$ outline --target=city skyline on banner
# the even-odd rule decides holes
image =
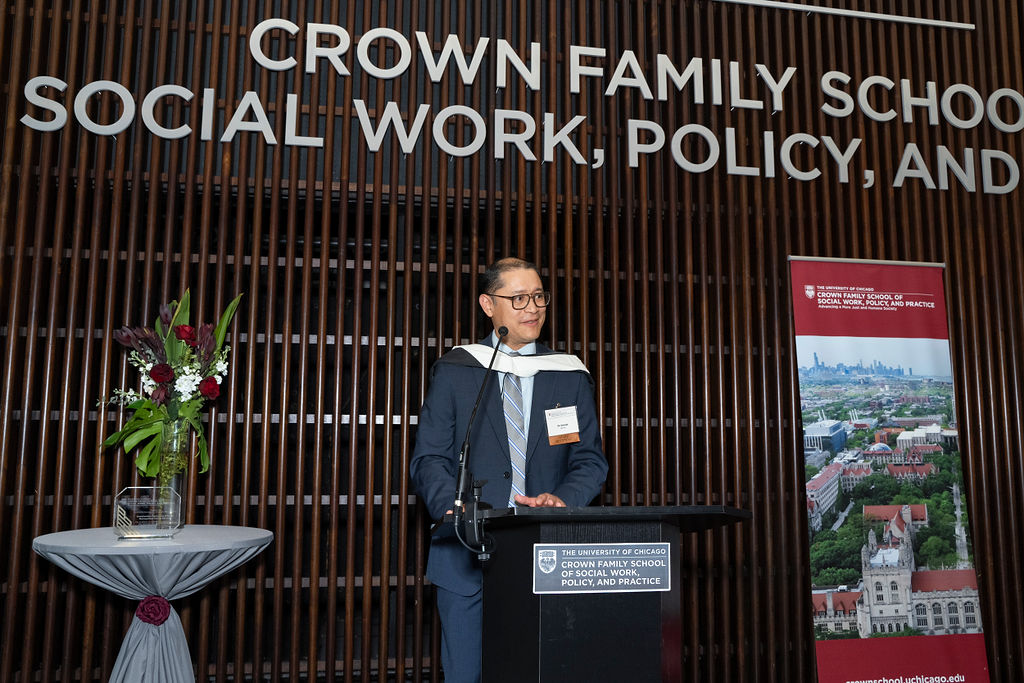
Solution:
[[[952,370],[948,340],[926,338],[864,337],[799,335],[797,346],[798,366],[801,372],[821,366],[832,367],[840,366],[869,368],[877,364],[890,368],[902,368],[907,375],[938,378],[951,381]]]

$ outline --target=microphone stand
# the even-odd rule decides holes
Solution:
[[[494,365],[500,343],[508,334],[508,330],[504,325],[496,330],[498,338],[470,416],[464,440],[459,455],[455,497],[452,513],[453,522],[456,536],[462,544],[482,561],[488,560],[492,549],[491,538],[484,533],[478,511],[492,507],[480,500],[482,487],[487,482],[475,481],[467,465],[469,457],[471,429]],[[472,480],[472,496],[466,501],[467,491]]]

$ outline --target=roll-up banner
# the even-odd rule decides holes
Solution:
[[[988,675],[978,589],[965,500],[941,264],[891,262],[790,257],[791,281],[800,387],[807,518],[810,543],[811,605],[816,642],[819,683],[887,682],[891,683],[988,682]]]

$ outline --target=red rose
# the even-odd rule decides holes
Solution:
[[[197,345],[197,334],[194,327],[187,325],[179,325],[174,328],[175,335],[178,339],[193,347]]]
[[[160,384],[171,381],[174,377],[174,372],[172,367],[168,364],[164,363],[160,363],[153,366],[149,373],[152,380],[158,384]]]
[[[216,399],[220,394],[219,385],[214,377],[207,377],[200,382],[199,386],[199,390],[202,395],[203,396],[208,399]]]
[[[158,596],[149,596],[141,600],[136,610],[135,616],[146,623],[158,626],[164,623],[169,616],[171,608],[170,604],[165,598]]]

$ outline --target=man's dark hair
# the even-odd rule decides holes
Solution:
[[[484,272],[479,276],[479,291],[483,294],[493,294],[502,284],[502,275],[507,272],[514,270],[527,269],[532,269],[540,275],[539,270],[535,264],[525,260],[513,257],[508,257],[499,260],[488,266]]]

